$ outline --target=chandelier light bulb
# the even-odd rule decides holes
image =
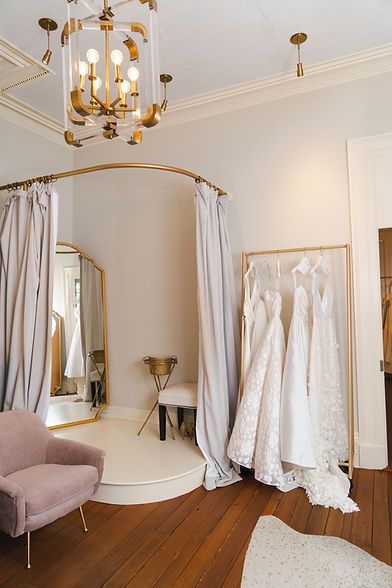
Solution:
[[[125,94],[129,93],[131,87],[130,83],[126,80],[124,80],[121,84],[121,91]]]
[[[127,71],[127,74],[130,80],[133,81],[137,81],[139,77],[139,71],[135,66],[131,66]]]
[[[114,65],[120,66],[123,61],[123,55],[121,51],[119,50],[113,50],[111,53],[111,59]]]
[[[88,71],[88,66],[86,62],[84,61],[80,61],[79,64],[79,73],[82,77],[83,76],[87,75]]]
[[[100,89],[101,85],[102,87],[102,82],[101,78],[97,77],[93,82],[94,86],[94,90],[95,92]]]
[[[87,59],[90,64],[96,64],[99,60],[99,54],[97,50],[93,49],[89,49],[86,54]]]

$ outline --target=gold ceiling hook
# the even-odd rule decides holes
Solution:
[[[291,36],[290,41],[291,43],[297,47],[297,77],[303,77],[304,74],[303,65],[301,61],[301,50],[300,46],[308,39],[308,35],[306,33],[300,32]]]
[[[53,20],[49,18],[41,18],[38,22],[39,26],[45,30],[47,34],[47,49],[41,60],[45,65],[48,65],[50,61],[52,56],[52,52],[50,48],[50,33],[58,28],[58,23]]]
[[[161,109],[163,113],[166,111],[168,106],[167,93],[167,84],[171,82],[174,78],[169,74],[161,74],[160,76],[160,80],[164,87],[164,99],[161,105]]]

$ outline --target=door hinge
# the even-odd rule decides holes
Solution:
[[[380,371],[383,372],[385,371],[385,364],[384,360],[380,360]]]

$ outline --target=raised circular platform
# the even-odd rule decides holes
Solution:
[[[200,450],[191,440],[182,438],[178,430],[175,431],[175,441],[168,434],[166,441],[159,441],[158,428],[156,424],[147,424],[140,437],[136,434],[142,424],[136,422],[107,418],[103,418],[95,423],[89,423],[53,431],[56,436],[89,444],[100,448],[106,451],[105,466],[101,487],[91,500],[112,504],[139,504],[166,500],[189,492],[202,485],[204,477],[206,462]]]

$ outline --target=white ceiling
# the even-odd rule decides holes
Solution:
[[[170,100],[180,100],[204,93],[294,70],[296,59],[295,49],[289,42],[289,37],[296,31],[308,32],[309,40],[303,48],[304,67],[392,43],[392,0],[159,0],[159,12],[161,72],[170,72],[174,77],[169,93]],[[14,0],[2,3],[2,16],[0,22],[0,35],[39,61],[46,47],[46,36],[36,21],[42,17],[51,17],[60,24],[52,39],[54,54],[50,66],[58,75],[45,78],[15,92],[15,96],[48,115],[62,121],[62,93],[60,45],[60,34],[67,12],[67,0]]]

